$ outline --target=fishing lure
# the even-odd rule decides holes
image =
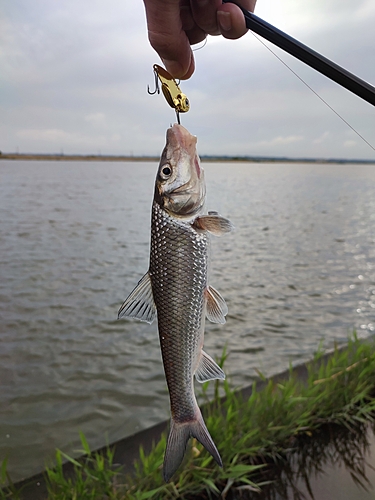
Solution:
[[[189,111],[190,107],[190,103],[188,98],[181,90],[175,79],[163,68],[155,63],[153,67],[155,78],[155,91],[151,92],[148,86],[148,93],[152,95],[156,93],[160,93],[159,79],[161,84],[161,89],[168,104],[175,109],[178,123],[180,125],[180,119],[179,114]]]

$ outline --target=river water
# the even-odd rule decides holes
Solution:
[[[15,481],[40,471],[53,456],[56,446],[69,454],[79,453],[79,430],[84,432],[93,449],[169,418],[168,398],[159,349],[156,325],[117,319],[117,309],[148,268],[150,212],[156,163],[63,162],[1,161],[0,170],[0,461],[7,456],[11,476]],[[363,337],[375,333],[375,165],[356,165],[206,163],[205,167],[208,196],[207,209],[218,211],[235,223],[235,232],[212,240],[212,283],[226,299],[230,311],[225,325],[206,324],[205,350],[212,356],[219,356],[226,344],[229,354],[225,370],[234,386],[248,385],[257,375],[256,369],[270,375],[310,358],[321,342],[326,348],[345,341],[354,329]]]

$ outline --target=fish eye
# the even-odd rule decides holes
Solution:
[[[170,167],[168,166],[164,166],[161,171],[161,177],[164,179],[168,179],[172,173],[172,171]]]

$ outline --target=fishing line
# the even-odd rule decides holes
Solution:
[[[202,45],[192,49],[192,51],[197,51],[202,49],[206,46],[207,42],[207,35],[204,40],[203,40],[197,44],[195,45],[200,45],[198,44],[202,43]]]
[[[285,66],[310,90],[332,111],[361,139],[375,152],[375,148],[352,126],[326,101],[306,82],[280,57],[264,42],[252,31],[250,29],[250,33],[268,50]]]

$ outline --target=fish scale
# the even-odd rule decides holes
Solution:
[[[172,416],[179,422],[189,421],[194,417],[196,410],[196,403],[192,384],[194,369],[197,361],[196,356],[199,345],[202,341],[202,317],[204,293],[207,283],[208,239],[206,233],[199,233],[190,224],[171,217],[154,202],[152,213],[151,233],[150,274],[154,298],[158,314],[158,325],[160,342],[168,387],[170,394]],[[188,268],[193,270],[192,274],[186,272]],[[181,386],[186,389],[181,392]]]

